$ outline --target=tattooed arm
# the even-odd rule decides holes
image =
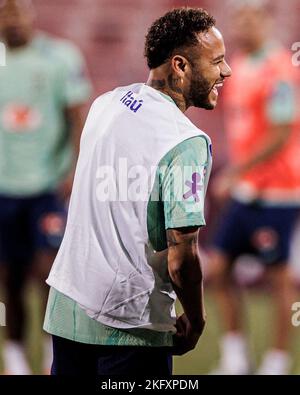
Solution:
[[[168,248],[168,268],[173,287],[184,310],[184,315],[178,318],[177,323],[177,343],[178,353],[182,354],[193,349],[196,345],[199,338],[204,328],[205,322],[205,313],[203,297],[203,279],[200,261],[197,251],[197,246],[198,228],[184,228],[180,229],[167,230]]]

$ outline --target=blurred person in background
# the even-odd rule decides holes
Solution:
[[[270,334],[274,334],[275,338],[272,348],[266,352],[257,373],[262,374],[287,374],[292,366],[288,351],[291,326],[290,317],[291,305],[296,299],[294,282],[289,263],[290,241],[298,215],[300,203],[300,139],[299,116],[296,103],[297,69],[292,66],[290,53],[279,44],[271,39],[272,20],[266,8],[266,2],[245,0],[232,2],[234,15],[231,22],[234,27],[240,49],[232,60],[233,76],[229,81],[224,92],[225,117],[229,152],[229,165],[216,178],[213,188],[215,196],[220,199],[230,198],[214,238],[213,248],[210,255],[209,276],[221,310],[225,333],[221,341],[221,356],[219,374],[249,374],[251,369],[242,320],[242,305],[232,276],[233,266],[237,258],[244,254],[255,254],[265,268],[266,278],[271,286],[273,302],[276,309],[276,320],[270,323]]]
[[[0,269],[1,281],[5,288],[7,315],[7,338],[3,350],[4,370],[9,374],[30,374],[30,369],[25,355],[24,344],[24,330],[26,322],[24,290],[29,278],[33,277],[41,287],[43,308],[46,301],[48,287],[45,282],[64,233],[66,203],[71,191],[75,166],[79,149],[80,136],[83,123],[82,108],[90,93],[90,85],[85,75],[85,66],[81,54],[75,46],[67,41],[53,38],[34,29],[35,10],[29,0],[0,0],[0,40],[6,44],[6,67],[0,67]],[[43,369],[49,370],[51,361],[51,342],[45,338]]]

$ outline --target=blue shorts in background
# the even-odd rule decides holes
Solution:
[[[0,263],[11,264],[16,261],[27,263],[31,262],[36,252],[40,250],[57,250],[62,240],[65,228],[66,218],[66,210],[62,201],[60,201],[56,195],[52,193],[48,193],[39,196],[27,198],[16,198],[0,196]]]
[[[246,204],[232,200],[223,214],[218,228],[213,241],[213,246],[234,260],[241,255],[248,254],[252,254],[258,257],[262,263],[266,265],[283,264],[288,263],[290,252],[290,244],[293,233],[299,214],[299,208],[291,207],[270,207],[262,205],[258,203]]]

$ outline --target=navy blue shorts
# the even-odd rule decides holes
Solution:
[[[63,204],[54,194],[50,193],[30,198],[16,198],[0,196],[0,262],[9,264],[15,261],[19,261],[27,263],[31,262],[36,252],[40,250],[58,250],[63,237],[66,220],[66,210]]]
[[[279,207],[268,207],[257,204],[243,204],[236,201],[232,200],[223,215],[213,242],[214,247],[228,255],[233,260],[239,256],[245,254],[252,254],[258,257],[263,264],[270,265],[287,263],[290,255],[290,243],[291,239],[299,213],[299,208]]]
[[[107,375],[126,375],[146,377],[147,376],[170,376],[172,373],[172,357],[170,348],[166,347],[144,347],[122,346],[106,346],[85,344],[69,340],[56,336],[52,336],[53,342],[53,363],[51,371],[51,375],[88,375],[92,376]]]

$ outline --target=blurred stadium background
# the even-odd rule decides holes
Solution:
[[[228,16],[228,7],[226,2],[218,0],[191,0],[187,1],[173,0],[85,0],[34,0],[38,15],[38,27],[53,34],[70,39],[80,47],[87,61],[89,71],[94,87],[93,99],[100,94],[119,85],[124,85],[134,82],[145,81],[148,73],[143,56],[143,47],[146,30],[152,21],[170,8],[183,5],[204,7],[216,16],[218,24],[224,33],[229,55],[236,48],[230,33],[232,29]],[[208,321],[207,328],[196,350],[183,357],[175,359],[175,374],[206,374],[216,367],[218,356],[218,340],[222,329],[218,320],[218,312],[208,289],[206,294]],[[269,325],[272,306],[267,292],[251,282],[251,286],[245,287],[245,299],[248,307],[245,321],[248,331],[253,361],[256,365],[272,338],[272,329]],[[275,36],[289,48],[296,41],[300,41],[299,20],[300,0],[272,0],[272,11],[276,25]],[[30,361],[35,374],[41,373],[41,340],[40,329],[42,322],[40,315],[39,297],[36,289],[32,285],[27,291],[28,313],[30,318],[27,330],[27,348]],[[212,138],[214,146],[214,169],[220,168],[226,159],[224,148],[222,117],[222,104],[212,113],[199,110],[190,110],[189,115],[198,126],[209,133]],[[290,347],[294,357],[293,374],[300,374],[300,329],[296,329]],[[293,263],[300,278],[300,265],[297,259],[299,255],[295,247]],[[216,211],[213,201],[208,200],[208,208],[211,222]],[[209,234],[209,228],[203,235],[204,245]],[[4,330],[0,329],[0,341],[4,336]],[[242,275],[242,281],[247,283],[248,281]],[[0,372],[2,366],[0,360]]]
[[[230,1],[210,0],[158,0],[154,2],[150,0],[54,0],[50,2],[43,0],[35,0],[38,16],[38,26],[42,29],[59,36],[68,38],[75,42],[82,50],[88,63],[90,75],[94,84],[94,97],[114,87],[134,81],[145,81],[148,71],[143,56],[144,39],[146,30],[155,19],[171,8],[178,6],[195,6],[205,8],[216,17],[218,25],[224,34],[229,58],[236,46],[231,38],[232,27],[228,16]],[[275,33],[277,38],[289,48],[291,48],[292,43],[300,40],[299,23],[300,0],[272,0],[272,11],[276,25]],[[199,126],[208,131],[213,140],[215,153],[215,167],[224,159],[224,149],[222,135],[221,105],[213,114],[205,111],[191,109],[189,114]]]

